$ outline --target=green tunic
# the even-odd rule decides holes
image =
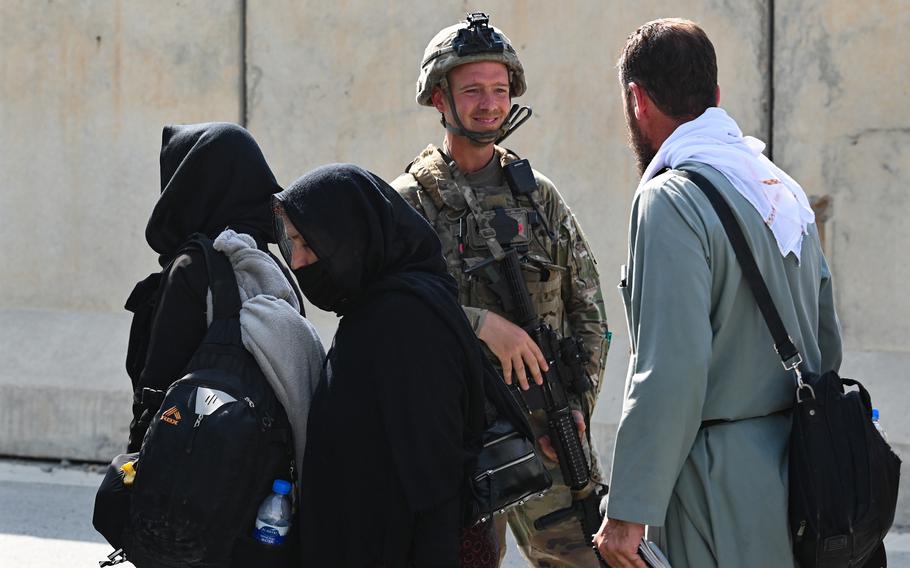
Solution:
[[[793,405],[794,375],[782,368],[769,332],[743,276],[721,224],[706,197],[693,183],[670,172],[656,177],[635,195],[631,217],[627,274],[621,288],[633,350],[614,452],[608,517],[662,527],[660,540],[674,568],[793,566],[787,523],[787,441],[790,419],[779,412]],[[784,324],[803,357],[805,370],[823,372],[840,367],[841,358],[840,332],[833,302],[831,277],[813,224],[804,240],[799,263],[793,254],[783,259],[771,232],[754,209],[719,172],[703,164],[687,163],[680,167],[701,173],[721,191],[738,218]],[[700,429],[702,421],[720,419],[732,422]]]

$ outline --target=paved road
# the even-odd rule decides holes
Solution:
[[[95,567],[112,549],[92,527],[91,520],[95,492],[103,476],[101,466],[62,466],[58,464],[0,460],[0,568],[64,568]],[[504,564],[505,568],[518,568],[526,566],[513,544]],[[131,568],[132,564],[126,563],[119,566]]]
[[[102,476],[101,468],[96,466],[63,466],[56,464],[0,460],[0,568],[92,568],[112,550],[92,527],[91,518],[94,496]],[[910,568],[910,533],[889,534],[889,567]],[[504,568],[519,568],[526,565],[511,540]],[[133,567],[127,563],[122,567]]]

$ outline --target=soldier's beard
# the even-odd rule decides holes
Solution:
[[[634,116],[634,114],[629,97],[626,97],[626,118],[628,134],[628,143],[630,147],[635,155],[639,171],[639,175],[643,175],[645,171],[657,152],[648,136],[643,132]]]

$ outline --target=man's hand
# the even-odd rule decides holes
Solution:
[[[558,457],[556,452],[552,445],[549,435],[545,435],[538,438],[538,444],[545,457],[553,461],[558,463]],[[580,411],[572,409],[572,415],[574,420],[580,437],[583,441],[586,428],[583,415]]]
[[[598,532],[594,536],[594,543],[603,559],[613,568],[648,568],[645,563],[638,554],[638,548],[645,531],[645,525],[609,518],[605,518]]]
[[[548,371],[548,365],[539,348],[530,336],[521,328],[490,310],[478,332],[478,336],[500,361],[505,382],[511,386],[513,370],[518,379],[518,383],[523,390],[528,390],[529,386],[526,369],[530,371],[534,381],[539,385],[543,383],[541,371]]]

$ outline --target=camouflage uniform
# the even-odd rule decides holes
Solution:
[[[523,263],[523,273],[537,313],[564,336],[581,336],[590,357],[586,367],[595,385],[583,401],[576,398],[570,405],[575,409],[591,412],[595,403],[608,347],[608,332],[595,260],[577,222],[550,180],[534,170],[537,189],[532,195],[546,223],[519,223],[519,232],[512,243],[527,249],[529,262]],[[519,219],[534,219],[534,209],[528,197],[514,195],[503,179],[501,167],[519,158],[506,149],[495,146],[494,162],[500,166],[491,186],[471,186],[467,176],[458,171],[457,166],[434,146],[430,144],[391,185],[433,225],[440,238],[450,273],[458,283],[461,303],[475,331],[481,327],[489,310],[511,320],[483,278],[466,274],[465,270],[491,257],[491,253],[479,233],[476,219],[465,199],[465,191],[474,196],[482,211],[491,212],[498,208]],[[558,463],[549,462],[554,485],[547,495],[516,508],[498,519],[497,526],[503,543],[506,517],[524,554],[537,566],[599,566],[593,553],[586,544],[578,521],[571,518],[542,531],[535,530],[532,522],[545,514],[569,506],[573,497],[562,479]],[[596,453],[586,439],[583,445],[590,458],[592,481],[601,484],[603,479]],[[538,437],[547,433],[545,415],[540,411],[531,415],[532,426]],[[492,361],[498,366],[498,360],[488,351]]]

